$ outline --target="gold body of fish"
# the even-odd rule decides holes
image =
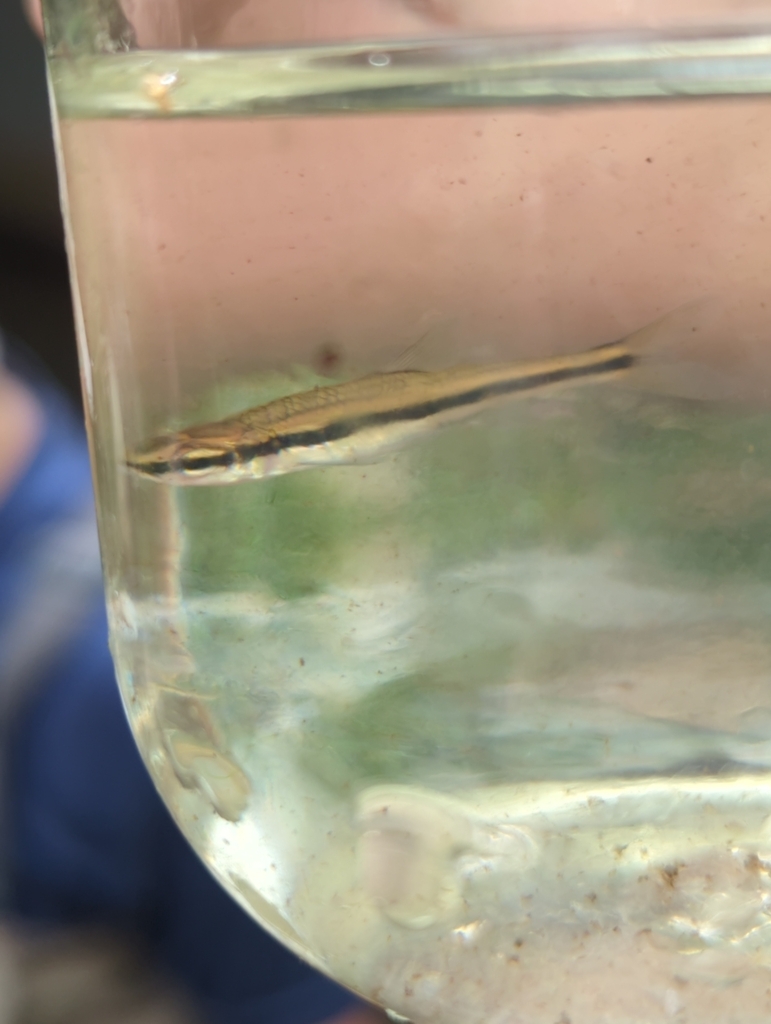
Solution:
[[[639,359],[629,342],[619,341],[576,354],[535,361],[493,366],[461,366],[435,372],[415,370],[377,373],[354,380],[295,393],[225,419],[191,427],[156,438],[128,459],[129,467],[146,478],[179,485],[227,484],[282,474],[316,466],[372,462],[423,433],[446,423],[471,416],[492,403],[570,385],[593,382],[629,372]]]

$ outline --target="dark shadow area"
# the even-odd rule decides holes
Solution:
[[[22,0],[0,0],[0,327],[23,338],[74,396],[79,398],[79,389],[74,328],[58,195],[57,181],[42,47],[30,29],[22,12]]]
[[[67,265],[63,246],[43,245],[20,234],[4,231],[0,228],[0,323],[3,329],[22,339],[42,360],[73,397],[80,399],[75,337]]]

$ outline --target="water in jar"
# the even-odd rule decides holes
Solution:
[[[483,103],[458,65],[432,64],[429,85],[411,71],[388,92],[366,93],[356,76],[403,66],[383,50],[364,53],[304,69],[300,99],[274,96],[260,54],[102,58],[52,66],[69,206],[114,655],[129,715],[153,777],[183,830],[217,878],[250,913],[314,964],[368,997],[415,1021],[652,1024],[671,1019],[716,1024],[764,1022],[771,1011],[771,427],[767,336],[769,103],[760,97],[521,107],[521,83]],[[269,460],[236,481],[141,473],[126,465],[155,438],[214,423],[235,431],[241,415],[291,394],[307,397],[378,372],[404,382],[420,371],[438,374],[567,358],[628,336],[646,374],[599,374],[465,404],[462,416],[389,441],[395,419],[378,412],[382,443],[358,459],[320,455],[281,474]],[[346,429],[362,426],[361,402]]]

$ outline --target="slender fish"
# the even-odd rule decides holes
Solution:
[[[128,465],[139,474],[158,481],[180,485],[225,484],[283,474],[315,466],[371,462],[415,437],[444,423],[472,416],[487,406],[505,399],[553,389],[559,386],[594,382],[628,372],[639,360],[628,341],[618,341],[577,354],[536,361],[493,366],[460,366],[437,372],[411,370],[377,373],[350,381],[292,394],[227,418],[156,438],[129,458]]]

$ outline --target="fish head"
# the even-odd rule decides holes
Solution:
[[[218,438],[214,433],[182,432],[176,434],[161,435],[127,458],[128,467],[141,476],[160,482],[186,485],[203,484],[209,485],[228,481],[239,462],[238,455],[231,440]]]

